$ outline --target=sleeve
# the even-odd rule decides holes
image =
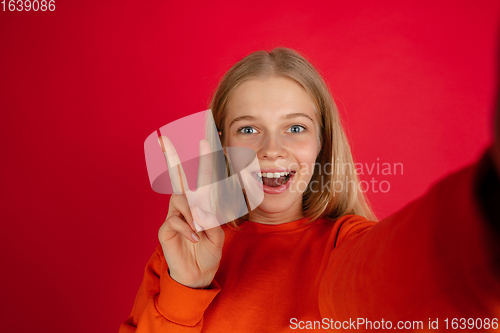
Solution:
[[[200,332],[203,324],[203,316],[206,309],[220,290],[220,286],[215,281],[208,287],[204,289],[193,289],[180,284],[173,280],[168,273],[168,268],[160,245],[157,245],[155,252],[147,263],[143,279],[138,292],[129,318],[119,327],[119,333],[185,332],[187,333]]]
[[[319,306],[322,317],[340,321],[370,320],[417,321],[441,320],[441,325],[446,318],[500,318],[500,222],[499,218],[500,202],[500,183],[490,153],[486,152],[478,162],[446,177],[437,183],[423,196],[393,215],[375,224],[367,230],[343,239],[331,253],[320,286]]]

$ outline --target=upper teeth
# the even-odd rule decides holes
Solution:
[[[271,173],[273,172],[263,173],[259,172],[257,173],[259,177],[276,178],[278,178],[284,176],[288,176],[289,174],[289,172],[277,172]]]

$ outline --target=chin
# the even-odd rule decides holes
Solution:
[[[297,199],[298,198],[292,198],[290,197],[286,198],[278,195],[274,195],[264,194],[264,199],[262,203],[257,208],[263,212],[275,214],[278,213],[282,213],[286,212],[292,208]]]

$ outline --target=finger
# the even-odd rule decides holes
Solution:
[[[174,237],[176,233],[181,234],[185,238],[191,242],[194,243],[198,242],[200,238],[191,228],[188,224],[179,217],[175,215],[170,216],[160,228],[159,233],[159,238],[160,242],[165,242]]]
[[[166,158],[169,174],[171,181],[172,186],[174,193],[184,193],[189,189],[186,177],[182,168],[181,163],[175,148],[169,138],[165,136],[162,136],[158,138],[159,143]]]
[[[199,147],[200,156],[199,160],[199,164],[197,182],[197,189],[204,186],[212,184],[212,157],[210,145],[207,140],[200,140]]]
[[[225,236],[225,234],[221,226],[217,224],[217,226],[207,229],[202,233],[200,238],[205,237],[211,242],[218,247],[223,245]]]
[[[191,212],[191,211],[188,200],[187,201],[186,195],[180,194],[173,194],[170,199],[170,203],[172,210],[175,214],[176,211],[180,213],[183,216],[187,223],[192,229],[194,231],[196,230]]]
[[[204,211],[198,207],[194,206],[191,209],[194,219],[194,223],[197,232],[204,231],[202,235],[204,234],[211,242],[217,245],[222,245],[224,240],[224,232],[214,214]]]

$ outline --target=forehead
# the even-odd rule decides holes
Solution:
[[[227,118],[230,119],[244,115],[248,115],[256,117],[263,116],[270,117],[274,115],[279,116],[288,113],[300,112],[308,114],[315,120],[315,105],[313,101],[302,86],[292,79],[281,77],[272,77],[263,79],[252,79],[244,82],[235,89],[227,105]]]

